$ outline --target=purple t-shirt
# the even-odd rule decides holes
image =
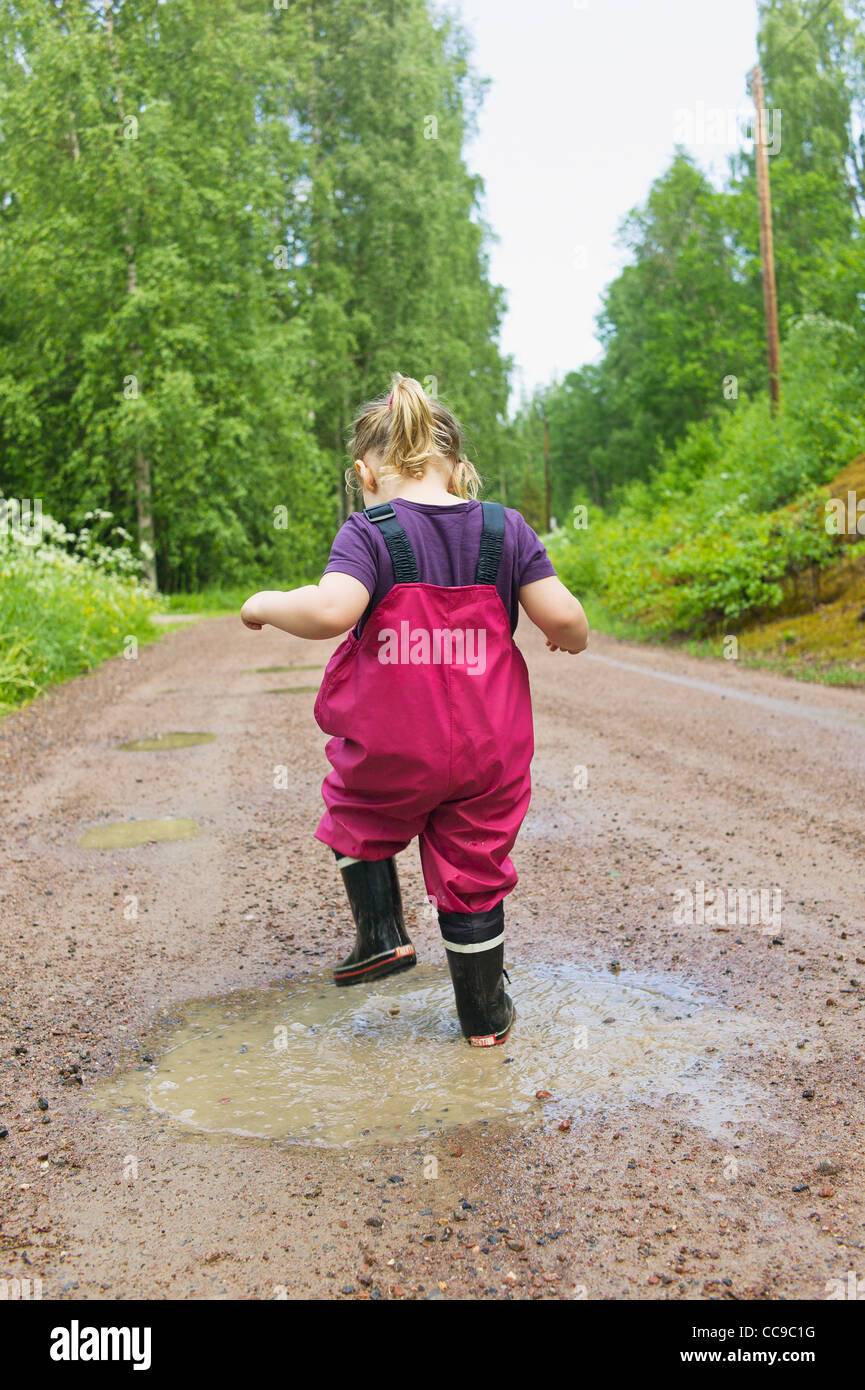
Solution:
[[[420,503],[397,497],[392,503],[414,553],[421,582],[442,586],[460,586],[474,584],[482,529],[482,505],[475,500],[451,504]],[[359,634],[370,614],[395,583],[392,563],[380,527],[359,512],[351,514],[336,535],[325,571],[349,574],[365,585],[373,597],[356,629]],[[519,590],[522,585],[556,574],[542,542],[518,511],[506,507],[504,543],[496,586],[509,615],[512,633],[516,628],[519,614]]]

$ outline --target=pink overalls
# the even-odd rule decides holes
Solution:
[[[363,860],[389,859],[418,837],[427,894],[444,913],[479,913],[495,906],[513,889],[518,879],[509,855],[529,805],[533,732],[528,674],[524,659],[513,641],[508,614],[495,586],[504,537],[504,508],[484,502],[483,530],[475,584],[449,587],[421,583],[410,543],[390,503],[366,509],[367,518],[380,525],[394,565],[395,584],[370,615],[359,638],[351,631],[329,662],[316,700],[315,717],[322,730],[332,736],[325,749],[332,768],[321,789],[327,807],[315,836],[342,855]]]

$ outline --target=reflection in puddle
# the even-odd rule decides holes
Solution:
[[[190,818],[162,818],[146,820],[134,820],[93,827],[86,831],[78,841],[78,847],[86,849],[109,849],[131,847],[157,841],[172,841],[192,838],[200,833],[197,823]]]
[[[201,732],[174,732],[160,734],[150,738],[146,738],[127,742],[121,745],[121,751],[154,751],[192,746],[214,742],[216,735],[212,733]]]
[[[633,984],[566,965],[525,963],[512,968],[517,1024],[506,1046],[486,1050],[468,1048],[459,1030],[447,968],[430,964],[388,979],[344,991],[321,979],[191,1006],[181,1027],[166,1037],[157,1063],[100,1084],[96,1103],[111,1110],[142,1106],[175,1123],[200,1131],[345,1147],[410,1139],[455,1126],[519,1115],[574,1115],[630,1099],[674,1091],[676,1102],[690,1102],[694,1121],[715,1129],[753,1114],[755,1101],[723,1073],[724,1053],[774,1037],[767,1024],[654,982]],[[538,1090],[552,1093],[545,1103],[535,1098]]]

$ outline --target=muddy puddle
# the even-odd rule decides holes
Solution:
[[[461,1036],[446,966],[426,965],[379,982],[343,990],[322,979],[190,1005],[181,1024],[149,1047],[154,1062],[100,1083],[93,1096],[100,1109],[135,1119],[143,1115],[191,1131],[337,1147],[407,1141],[456,1127],[497,1120],[577,1117],[636,1098],[664,1097],[687,1110],[692,1121],[716,1134],[760,1116],[760,1096],[731,1080],[730,1055],[780,1044],[777,1028],[669,984],[534,962],[514,965],[510,971],[518,1021],[506,1045],[492,1049],[470,1049]]]
[[[137,752],[142,751],[159,751],[167,749],[176,749],[210,743],[216,740],[216,734],[208,732],[166,732],[152,737],[129,741],[120,745],[121,751]]]
[[[181,817],[123,821],[89,828],[78,840],[78,847],[86,849],[110,849],[134,847],[153,842],[174,841],[191,838],[200,834],[200,828],[193,819]]]

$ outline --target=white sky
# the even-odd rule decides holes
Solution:
[[[726,171],[726,155],[737,143],[726,138],[728,122],[749,112],[746,78],[756,59],[756,0],[491,0],[451,0],[475,42],[475,68],[492,81],[481,114],[478,138],[468,146],[468,164],[486,180],[485,216],[500,240],[490,248],[492,279],[505,287],[509,307],[501,337],[502,349],[515,357],[513,408],[522,392],[599,357],[593,324],[603,290],[627,257],[616,243],[616,229],[626,212],[643,201],[653,180],[665,170],[678,140],[718,182]]]

